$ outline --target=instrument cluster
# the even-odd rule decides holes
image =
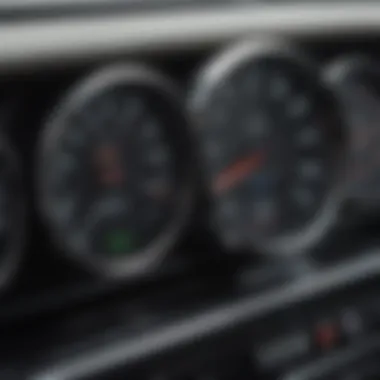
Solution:
[[[18,147],[8,141],[6,127],[0,140],[0,287],[9,285],[21,263],[29,235],[26,215],[31,207],[43,227],[44,237],[50,241],[62,258],[98,277],[113,281],[135,278],[154,272],[167,257],[176,254],[176,248],[190,230],[202,229],[205,241],[212,235],[222,249],[220,255],[234,256],[244,254],[272,259],[311,254],[339,227],[362,220],[380,205],[380,170],[379,129],[380,73],[377,62],[361,56],[339,58],[322,67],[296,47],[273,41],[246,40],[228,46],[205,62],[185,88],[153,66],[129,62],[107,65],[85,75],[59,94],[50,110],[45,110],[36,137],[32,175],[28,176]],[[197,220],[194,216],[201,197],[207,199],[202,215],[206,215],[206,222]],[[23,183],[32,180],[33,199],[25,200]],[[354,204],[358,212],[347,215],[343,212],[347,204]]]

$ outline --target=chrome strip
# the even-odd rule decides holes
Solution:
[[[60,361],[36,372],[28,380],[76,380],[93,376],[121,365],[126,365],[176,347],[192,343],[232,328],[242,323],[252,321],[280,308],[284,308],[312,297],[336,290],[380,274],[380,250],[374,250],[344,264],[300,278],[278,289],[253,296],[216,308],[193,315],[167,326],[162,326],[158,329],[136,337],[125,338],[108,344],[100,344],[87,352],[75,355],[71,358]]]
[[[90,5],[102,3],[102,4],[106,4],[108,0],[1,0],[0,5],[0,11],[2,10],[15,11],[22,10],[26,8],[30,9],[34,9],[38,8],[39,9],[48,7],[51,8],[62,6],[74,6],[79,4],[86,5]],[[122,0],[118,0],[121,2]]]
[[[2,10],[11,11],[36,10],[41,10],[48,9],[53,10],[59,8],[65,7],[74,8],[74,11],[77,6],[88,6],[91,10],[91,6],[98,5],[102,5],[106,6],[110,4],[122,4],[120,5],[140,4],[144,5],[148,1],[152,3],[156,2],[158,5],[161,1],[160,0],[0,0],[0,13]],[[180,3],[189,0],[171,0],[170,2],[173,4],[180,4]],[[169,0],[165,0],[166,2]]]
[[[129,13],[88,18],[71,18],[56,20],[42,20],[31,22],[0,24],[0,69],[15,69],[35,65],[61,63],[68,61],[94,58],[118,53],[159,52],[166,50],[195,48],[232,39],[243,35],[268,33],[283,36],[323,36],[328,37],[337,33],[346,34],[380,31],[380,3],[336,4],[332,3],[298,4],[278,4],[264,5],[258,4],[244,5],[235,5],[193,10],[188,9],[134,14]]]

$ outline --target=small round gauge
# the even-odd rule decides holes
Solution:
[[[194,115],[206,173],[206,179],[214,201],[211,223],[227,246],[238,249],[249,248],[265,253],[286,254],[300,253],[314,246],[335,223],[340,201],[338,173],[342,154],[342,137],[340,123],[332,97],[320,80],[309,62],[282,45],[252,42],[248,41],[228,48],[210,62],[200,74],[190,97],[190,108]]]
[[[380,199],[380,153],[378,147],[380,143],[380,71],[378,63],[363,57],[350,57],[334,62],[326,68],[326,77],[336,92],[345,118],[345,123],[348,128],[347,134],[349,138],[349,156],[346,175],[347,191],[347,198],[363,205],[379,203]]]
[[[8,141],[2,135],[0,138],[0,289],[9,284],[15,275],[20,263],[25,234],[25,221],[24,200],[22,192],[23,189],[19,162],[16,154]]]
[[[191,207],[194,167],[190,145],[188,121],[178,92],[168,80],[148,68],[135,65],[115,65],[98,70],[86,78],[68,93],[48,120],[43,130],[38,163],[39,193],[41,209],[54,236],[63,246],[66,254],[107,277],[116,279],[139,275],[154,268],[178,239],[187,221]]]

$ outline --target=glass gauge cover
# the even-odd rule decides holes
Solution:
[[[339,201],[338,171],[341,164],[342,142],[340,123],[332,97],[321,81],[310,63],[291,50],[272,44],[245,42],[228,49],[212,60],[201,73],[190,96],[190,106],[198,126],[197,130],[206,172],[206,179],[214,202],[211,222],[226,245],[237,248],[248,247],[273,254],[292,254],[305,251],[318,243],[335,223]]]
[[[40,204],[44,215],[55,238],[62,243],[67,254],[108,277],[122,278],[140,274],[152,268],[159,262],[178,239],[188,218],[193,190],[193,165],[188,132],[188,121],[176,89],[162,76],[140,66],[119,65],[101,69],[81,82],[63,99],[45,126],[40,147],[38,169]]]

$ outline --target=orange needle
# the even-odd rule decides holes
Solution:
[[[220,193],[225,191],[238,184],[243,180],[253,171],[257,170],[263,164],[264,156],[261,152],[257,152],[236,162],[231,165],[225,169],[219,174],[214,182],[213,188],[216,193]]]

